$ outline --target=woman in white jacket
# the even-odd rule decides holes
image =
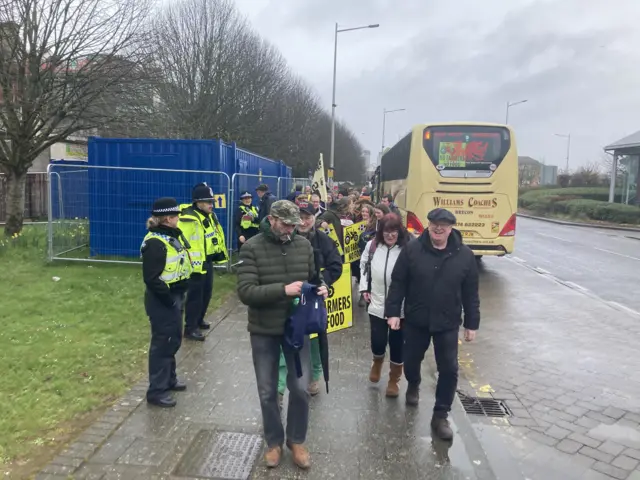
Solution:
[[[380,220],[375,237],[367,243],[361,257],[361,279],[359,289],[368,305],[367,309],[370,317],[371,337],[371,346],[373,357],[373,362],[368,379],[373,383],[379,383],[387,346],[389,344],[390,362],[389,380],[386,391],[386,397],[396,397],[400,394],[398,384],[403,372],[403,333],[401,323],[393,324],[387,322],[384,313],[386,297],[391,281],[391,274],[401,250],[409,240],[410,236],[402,224],[400,217],[395,214],[387,214]]]

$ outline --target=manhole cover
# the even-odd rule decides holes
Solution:
[[[176,469],[176,475],[181,476],[220,480],[244,480],[248,479],[256,459],[262,447],[262,440],[259,435],[235,432],[221,432],[210,430],[202,430],[198,434]]]
[[[482,398],[469,396],[459,391],[458,395],[467,414],[491,417],[500,417],[511,416],[511,413],[504,401],[491,398]]]

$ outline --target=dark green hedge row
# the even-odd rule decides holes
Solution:
[[[605,187],[572,187],[568,188],[545,188],[531,189],[521,193],[520,202],[528,202],[535,201],[541,198],[550,196],[557,197],[566,197],[566,199],[587,199],[607,202],[609,198],[609,189]],[[620,203],[621,197],[621,190],[615,191],[615,202]]]
[[[574,196],[566,195],[538,195],[531,198],[528,194],[523,196],[520,200],[520,205],[524,208],[536,214],[541,215],[555,214],[566,215],[578,219],[585,219],[609,222],[620,224],[631,224],[636,225],[640,224],[640,207],[622,204],[610,203],[606,201],[596,200],[589,198],[577,198],[574,192]]]

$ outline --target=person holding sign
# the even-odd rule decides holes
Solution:
[[[389,379],[385,396],[394,398],[399,396],[399,383],[403,370],[403,333],[401,320],[393,321],[385,319],[385,302],[391,281],[392,273],[400,253],[409,241],[409,234],[403,226],[400,217],[394,214],[389,214],[384,216],[374,238],[367,243],[360,260],[362,274],[359,289],[368,305],[371,333],[371,346],[373,361],[369,375],[369,380],[373,383],[379,383],[386,350],[388,344],[390,355],[390,368]],[[405,317],[401,306],[400,318]]]
[[[315,266],[329,288],[342,276],[343,267],[341,257],[333,241],[323,232],[315,228],[314,207],[310,202],[299,202],[301,223],[297,227],[297,233],[308,240],[313,246]],[[319,339],[316,337],[310,340],[312,369],[312,378],[308,390],[310,395],[314,396],[319,393],[319,382],[323,373],[320,355]],[[278,384],[279,402],[281,405],[286,385],[287,365],[284,356],[281,352]]]
[[[428,213],[428,228],[418,239],[409,243],[399,256],[391,278],[391,285],[386,301],[386,312],[390,323],[399,324],[403,303],[406,313],[404,354],[405,374],[408,384],[406,395],[406,405],[415,406],[419,403],[420,368],[426,351],[433,342],[438,373],[435,402],[431,425],[435,435],[444,440],[452,440],[453,432],[447,419],[455,397],[458,378],[458,339],[461,322],[464,327],[464,339],[469,342],[474,340],[480,323],[480,305],[478,287],[478,273],[476,260],[470,248],[462,243],[462,234],[452,227],[456,224],[456,217],[447,209],[437,208]]]

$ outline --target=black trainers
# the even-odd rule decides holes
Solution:
[[[412,406],[417,406],[419,403],[419,386],[409,384],[407,388],[406,395],[406,404]]]
[[[442,440],[449,441],[453,439],[453,432],[450,426],[449,422],[447,418],[433,416],[431,422],[431,426],[436,436]]]

